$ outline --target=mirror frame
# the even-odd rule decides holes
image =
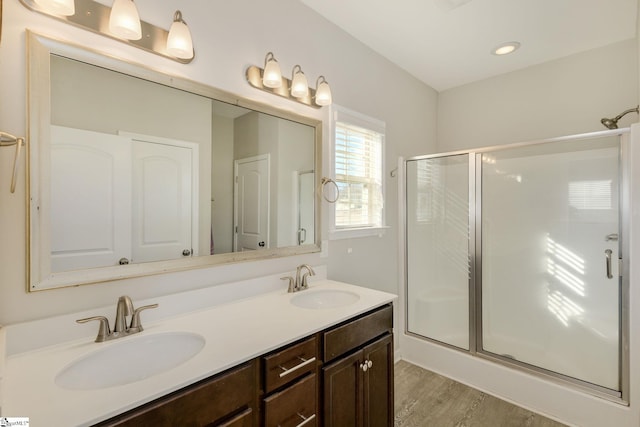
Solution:
[[[106,282],[137,277],[209,267],[240,262],[262,260],[320,252],[321,220],[320,210],[321,198],[318,191],[322,166],[322,121],[249,100],[225,91],[180,77],[166,74],[141,64],[132,62],[72,43],[56,39],[27,30],[27,133],[27,213],[27,292]],[[49,194],[41,190],[44,177],[48,177],[50,172],[48,152],[50,144],[51,107],[50,90],[50,58],[52,54],[76,60],[191,93],[313,127],[315,132],[314,168],[316,172],[314,187],[314,216],[315,238],[314,244],[267,249],[258,251],[236,252],[151,262],[52,273],[50,259],[50,237],[46,226],[49,219],[48,214],[40,215],[41,211],[48,212],[50,205]]]

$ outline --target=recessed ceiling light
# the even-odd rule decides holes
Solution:
[[[504,55],[512,53],[520,47],[520,43],[518,42],[507,42],[498,46],[492,50],[492,54],[497,55]]]

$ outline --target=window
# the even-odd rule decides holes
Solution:
[[[333,165],[334,179],[339,189],[340,194],[334,210],[332,233],[333,237],[352,237],[356,235],[370,235],[379,233],[384,224],[384,201],[383,164],[384,142],[384,123],[338,107],[334,111]],[[358,230],[356,234],[343,232]]]

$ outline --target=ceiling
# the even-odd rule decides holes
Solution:
[[[351,35],[427,84],[440,91],[584,51],[635,37],[638,0],[373,0],[299,0]],[[496,56],[490,52],[502,42],[517,41],[521,43],[520,49],[510,55]]]

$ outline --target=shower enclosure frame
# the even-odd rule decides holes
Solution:
[[[409,277],[407,253],[409,249],[408,226],[406,207],[408,202],[407,186],[405,181],[402,187],[402,203],[405,208],[402,217],[404,237],[404,333],[409,336],[428,341],[453,350],[496,363],[564,385],[569,385],[574,388],[595,396],[623,405],[629,405],[630,375],[629,346],[629,314],[630,266],[628,261],[630,244],[630,157],[629,153],[630,135],[630,128],[621,128],[527,142],[508,144],[424,155],[407,158],[402,161],[403,177],[406,182],[407,164],[411,161],[440,158],[459,155],[467,155],[469,166],[469,241],[468,245],[469,263],[469,350],[409,331]],[[620,391],[614,390],[533,365],[483,350],[482,281],[482,154],[516,148],[570,141],[596,139],[611,136],[619,136],[619,216],[618,263],[619,309],[618,372]]]

